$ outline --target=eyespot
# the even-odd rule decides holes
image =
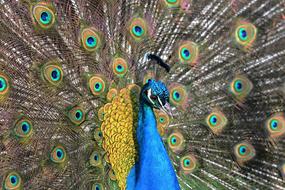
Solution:
[[[104,91],[105,93],[106,87],[106,83],[102,77],[96,75],[96,76],[91,77],[89,80],[89,88],[92,94],[95,96],[101,95]]]
[[[268,134],[268,136],[275,139],[284,135],[285,133],[285,123],[284,114],[282,113],[277,113],[275,114],[274,114],[266,120],[265,125],[266,130]]]
[[[91,155],[89,160],[91,161],[89,161],[92,166],[101,166],[102,164],[102,156],[98,153],[100,152],[94,151]]]
[[[1,93],[6,90],[8,86],[7,85],[8,82],[7,81],[3,76],[0,76],[0,91]]]
[[[114,59],[113,62],[113,72],[116,76],[121,77],[122,77],[127,73],[128,69],[128,65],[125,59],[118,57]]]
[[[240,45],[247,48],[248,47],[250,47],[256,39],[257,31],[256,27],[252,24],[248,22],[244,21],[239,21],[236,26],[235,33],[235,41]]]
[[[144,30],[140,25],[136,25],[132,27],[132,33],[137,37],[139,37],[143,35],[144,34]]]
[[[78,106],[75,107],[70,110],[69,109],[69,113],[68,115],[71,122],[76,125],[80,125],[85,119],[85,114],[82,108]]]
[[[248,38],[246,29],[241,27],[241,28],[238,29],[238,36],[241,41],[244,41]]]
[[[52,27],[54,25],[55,21],[55,13],[52,7],[52,5],[44,2],[43,2],[36,4],[32,9],[32,15],[35,23],[43,29],[48,29]]]
[[[92,190],[103,190],[104,188],[102,184],[100,183],[95,183],[94,185],[93,183]]]
[[[155,116],[156,118],[157,128],[161,136],[164,136],[165,134],[166,128],[169,124],[170,120],[168,116],[168,115],[163,112],[159,110],[154,110]]]
[[[99,121],[103,121],[104,119],[104,106],[102,107],[98,110],[98,117]]]
[[[179,7],[180,3],[180,0],[163,0],[166,6],[170,8],[174,8]]]
[[[61,67],[57,65],[53,64],[50,64],[46,65],[42,68],[43,76],[45,80],[46,81],[50,84],[55,86],[59,86],[57,85],[61,84],[63,77],[63,72]]]
[[[0,72],[0,100],[6,96],[9,92],[10,88],[9,79],[4,73]]]
[[[219,111],[213,111],[213,112],[209,114],[206,118],[206,122],[208,126],[214,134],[219,134],[227,124],[228,120],[227,119],[223,113]]]
[[[245,77],[240,75],[241,76],[236,76],[233,80],[230,85],[230,91],[237,100],[243,102],[247,96],[248,96],[251,91],[253,87],[253,86],[250,80]]]
[[[180,132],[176,131],[169,135],[167,142],[168,142],[168,145],[173,152],[177,153],[183,150],[185,146],[185,143],[184,138],[182,134]]]
[[[175,106],[184,108],[186,106],[188,98],[187,92],[184,86],[179,84],[171,84],[169,88],[170,94],[170,103]]]
[[[86,28],[82,30],[81,35],[81,42],[84,49],[90,52],[96,51],[97,50],[101,47],[102,41],[99,34],[95,29],[91,28]]]
[[[140,41],[146,37],[148,30],[147,32],[148,28],[147,30],[147,25],[144,19],[140,18],[133,18],[130,24],[129,29],[130,33],[132,37],[135,41]]]
[[[26,138],[30,137],[30,134],[31,136],[33,130],[33,126],[31,122],[31,121],[24,117],[20,118],[16,123],[14,129],[15,135],[20,138]]]
[[[187,61],[188,60],[191,58],[191,54],[188,48],[182,48],[180,53],[182,58],[183,59]]]
[[[244,163],[254,158],[255,154],[256,154],[255,150],[253,146],[247,142],[243,141],[245,142],[242,142],[234,146],[234,154],[238,163],[242,165]]]
[[[103,134],[101,130],[98,128],[96,128],[94,132],[94,137],[97,142],[101,143],[103,138]]]
[[[155,76],[154,72],[150,71],[147,71],[146,75],[144,76],[143,83],[144,84],[149,83],[147,82],[151,79],[154,79],[155,77]]]
[[[113,170],[111,170],[108,172],[109,178],[113,181],[117,180],[116,179],[116,176]]]
[[[197,44],[193,42],[189,41],[186,41],[181,44],[178,49],[178,56],[181,63],[192,65],[192,66],[196,64],[198,59],[199,53],[199,49]]]
[[[16,190],[21,188],[22,184],[22,180],[20,176],[17,172],[11,172],[7,174],[3,185],[4,189],[11,190]]]
[[[66,159],[66,151],[63,146],[59,145],[55,146],[52,150],[50,154],[50,158],[52,162],[53,161],[55,163],[59,164],[63,163]]]
[[[279,169],[281,174],[281,178],[282,176],[284,181],[285,179],[285,162],[283,162],[283,163],[279,165]]]
[[[197,166],[197,161],[195,157],[192,155],[190,154],[185,156],[181,158],[180,159],[180,167],[181,172],[182,172],[187,175],[188,174],[192,173],[196,168]]]

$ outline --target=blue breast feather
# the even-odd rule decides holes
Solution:
[[[155,116],[153,112],[152,108],[145,104],[141,104],[139,114],[139,119],[137,131],[137,139],[139,147],[139,160],[131,170],[127,179],[127,190],[145,190],[149,189],[154,190],[176,190],[180,189],[178,181],[173,167],[160,136],[157,130]]]

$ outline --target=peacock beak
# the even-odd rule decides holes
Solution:
[[[165,112],[167,114],[172,118],[173,118],[173,114],[172,113],[170,104],[169,104],[167,101],[165,105],[161,107],[161,110]]]
[[[159,97],[158,96],[158,100],[160,105],[160,110],[164,112],[168,115],[172,117],[173,117],[171,110],[170,104],[167,102],[163,105]]]

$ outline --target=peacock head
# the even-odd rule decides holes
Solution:
[[[146,104],[153,108],[162,110],[163,111],[170,115],[172,115],[170,111],[169,100],[169,92],[165,84],[160,81],[156,81],[153,79],[149,79],[147,83],[143,86],[141,93],[141,101]]]

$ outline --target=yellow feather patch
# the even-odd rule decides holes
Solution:
[[[119,94],[113,98],[111,103],[107,103],[104,107],[104,118],[101,127],[102,132],[103,136],[103,147],[107,153],[108,157],[107,159],[111,166],[115,176],[109,175],[113,180],[117,179],[120,188],[125,190],[126,186],[126,179],[130,170],[135,163],[135,158],[137,154],[136,149],[136,143],[134,139],[135,130],[137,126],[137,122],[138,104],[137,96],[132,96],[132,93],[134,93],[135,86],[130,86],[129,88],[125,88],[120,90]]]

